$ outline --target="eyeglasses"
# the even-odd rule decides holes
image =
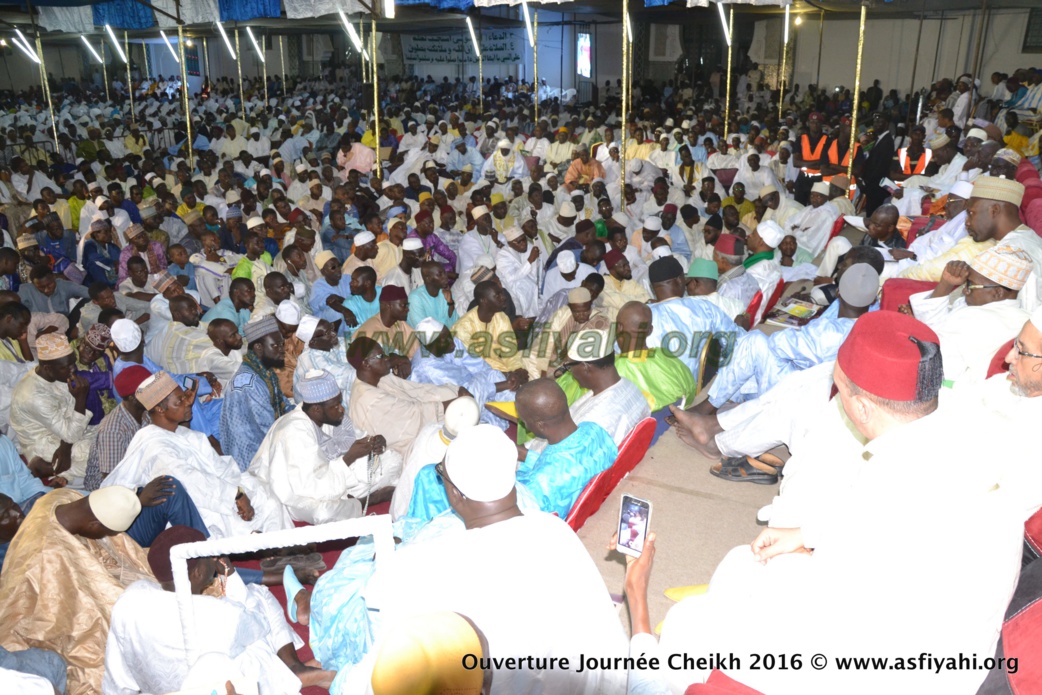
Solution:
[[[975,290],[986,289],[999,288],[1003,286],[995,284],[988,285],[971,284],[967,281],[964,285],[964,292],[967,293],[971,292]]]
[[[1042,355],[1038,355],[1029,353],[1024,351],[1019,340],[1014,340],[1014,349],[1016,357],[1025,357],[1038,359],[1042,359]]]
[[[554,370],[554,376],[555,379],[562,377],[566,373],[568,373],[571,369],[579,364],[578,362],[567,362],[569,363],[564,363]]]

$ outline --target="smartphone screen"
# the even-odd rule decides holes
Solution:
[[[620,506],[617,548],[619,552],[636,557],[641,555],[650,523],[651,502],[628,495],[623,495]]]
[[[197,384],[197,379],[193,377],[185,377],[185,390],[189,391],[194,390]]]

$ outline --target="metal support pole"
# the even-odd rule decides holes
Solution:
[[[626,209],[625,178],[626,172],[628,135],[627,131],[628,123],[628,103],[627,76],[628,64],[632,59],[630,52],[630,45],[627,34],[628,6],[628,0],[623,0],[622,53],[622,70],[621,121],[620,166],[620,208],[624,213]],[[610,147],[611,142],[605,145]]]
[[[478,43],[479,83],[479,112],[484,115],[483,100],[484,85],[483,82],[483,51],[481,47],[482,43],[482,30],[479,12],[478,17],[478,26],[476,34]]]
[[[862,3],[861,10],[854,91],[854,104],[851,128],[850,157],[848,167],[848,177],[853,182],[853,169],[855,158],[854,154],[858,140],[858,121],[860,101],[860,87],[865,28],[867,12],[867,4]]]
[[[731,89],[733,42],[733,27],[734,11],[732,5],[729,14],[728,41],[728,53],[727,70],[726,89],[725,110],[724,139],[726,143],[729,132],[729,122],[731,98]]]
[[[987,5],[987,0],[982,0],[982,4],[980,28],[977,38],[973,68],[972,81],[970,87],[973,92],[971,99],[970,109],[969,113],[971,118],[975,110],[978,98],[978,92],[976,88],[976,84],[979,74],[984,35],[987,29],[989,19],[989,15]]]
[[[820,81],[821,65],[823,46],[823,28],[825,16],[824,10],[821,10],[819,24],[819,39],[818,54],[817,69],[815,85],[820,87]]]
[[[264,89],[264,101],[263,110],[266,112],[269,106],[268,93],[267,73],[266,66],[266,54],[261,55],[262,70]],[[264,37],[262,36],[260,43],[261,51],[264,51]]]
[[[359,56],[361,73],[361,82],[364,83],[367,81],[366,64],[364,50],[359,52]],[[359,37],[363,50],[366,45],[364,34],[364,26],[360,17],[359,22]]]
[[[919,27],[911,77],[911,85],[909,91],[910,96],[915,93],[916,75],[920,48],[926,9],[926,0],[924,0],[923,5],[922,12],[920,16]],[[912,121],[912,110],[909,104],[909,112],[906,124],[910,125]]]
[[[100,49],[101,47],[101,53],[103,72],[103,76],[106,98],[107,103],[111,101],[109,90],[109,83],[107,75],[107,59],[105,54],[106,48],[104,39],[102,39]]]
[[[538,11],[535,10],[533,20],[533,64],[534,69],[533,76],[534,102],[534,122],[538,125],[539,119],[539,95],[540,89],[538,77]]]
[[[54,116],[52,98],[49,83],[47,76],[41,39],[34,20],[33,22],[35,35],[37,53],[40,59],[40,64],[42,87],[46,98],[50,120],[51,127],[56,149],[55,152],[58,152],[60,148],[57,135],[57,130]]]
[[[287,77],[285,63],[283,44],[283,38],[281,34],[279,37],[279,46],[282,76],[282,81],[283,97],[286,93],[286,85]]]
[[[147,45],[143,40],[141,44],[143,59],[143,77],[150,77],[149,62],[148,60]]]
[[[204,63],[206,78],[207,81],[209,81],[210,75],[210,71],[208,49],[208,45],[207,38],[203,36],[203,45]]]
[[[183,24],[178,23],[178,42],[182,83],[182,97],[186,128],[186,139],[188,154],[189,167],[194,171],[194,155],[192,131],[192,120],[190,110],[189,88],[188,86],[184,42]],[[180,13],[180,2],[177,6],[178,15]]]
[[[237,67],[241,109],[243,122],[247,122],[246,113],[241,67],[241,63],[242,65],[239,38],[239,31],[237,25],[235,28],[235,46],[237,59],[236,61]]]
[[[788,27],[783,27],[783,52],[779,80],[779,93],[778,116],[779,123],[781,121],[783,112],[785,96],[784,90],[785,84],[785,74],[787,58],[787,48],[788,42],[784,40],[785,32]],[[788,14],[783,21],[787,24],[788,20]]]
[[[136,111],[134,101],[134,92],[131,74],[129,44],[128,33],[124,30],[125,50],[127,69],[127,87],[130,100],[131,112],[133,121],[136,121]]]
[[[370,54],[372,75],[373,91],[374,132],[376,140],[376,172],[378,177],[382,177],[382,162],[380,154],[381,145],[380,132],[380,112],[378,78],[378,73],[375,2],[374,9],[371,20],[371,37],[370,35],[371,49]]]

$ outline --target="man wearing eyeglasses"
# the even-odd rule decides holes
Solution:
[[[1021,308],[1018,297],[1032,270],[1032,261],[1026,252],[1002,245],[988,250],[974,258],[970,264],[960,261],[948,262],[936,290],[913,294],[909,299],[911,313],[932,328],[940,338],[946,380],[955,383],[983,380],[993,356],[1027,320],[1029,314]],[[951,303],[950,296],[958,291],[963,295]]]

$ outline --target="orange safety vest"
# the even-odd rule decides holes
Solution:
[[[824,152],[825,144],[828,139],[824,134],[821,134],[818,143],[813,152],[810,150],[810,136],[805,134],[800,137],[801,145],[801,156],[804,161],[820,160]],[[819,175],[821,170],[805,167],[801,170],[808,175]]]
[[[845,169],[849,169],[851,155],[851,151],[858,151],[859,145],[855,143],[852,147],[848,146],[848,149],[841,162],[839,159],[838,150],[838,141],[834,140],[830,146],[828,152],[828,160],[830,164],[842,166]],[[823,181],[830,182],[835,175],[830,176],[823,176]],[[851,187],[853,188],[856,182],[856,177],[851,177]]]
[[[907,148],[901,148],[898,152],[899,164],[901,165],[903,173],[907,176],[923,174],[932,157],[932,151],[926,148],[916,163],[914,170],[910,163],[910,159],[907,153]]]

